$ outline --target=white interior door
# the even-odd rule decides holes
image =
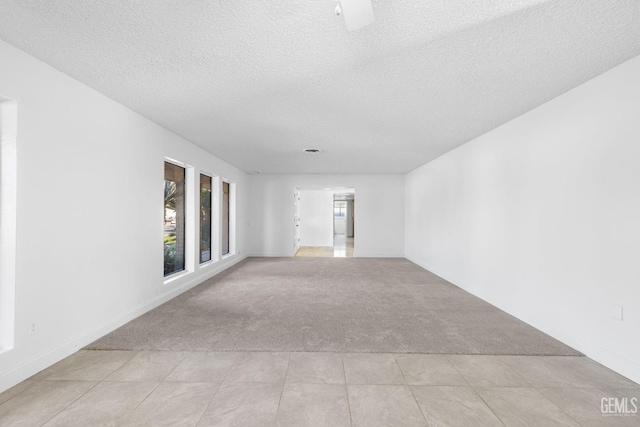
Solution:
[[[347,228],[347,201],[334,201],[334,234],[338,235],[342,235],[346,234]]]

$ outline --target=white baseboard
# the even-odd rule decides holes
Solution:
[[[359,258],[404,258],[404,254],[400,253],[378,253],[374,252],[370,253],[364,253],[356,251],[354,251],[354,257]]]
[[[293,257],[294,254],[290,253],[276,252],[266,252],[262,253],[252,253],[247,256],[252,257],[283,257],[288,258]]]
[[[196,286],[245,259],[247,255],[238,255],[221,261],[213,266],[213,268],[205,273],[186,281],[179,286],[172,288],[157,296],[124,312],[86,332],[70,338],[55,347],[25,361],[14,369],[0,375],[0,392],[8,389],[37,373],[74,353],[84,347],[132,320]]]
[[[354,251],[354,258],[404,258],[404,254],[394,253],[363,253]],[[249,254],[249,257],[292,257],[296,254],[277,252],[267,252],[265,253],[253,253]]]
[[[587,340],[553,324],[533,313],[518,312],[510,312],[503,307],[497,307],[571,347],[581,352],[591,359],[622,375],[637,383],[640,383],[640,364],[607,349],[589,340]]]
[[[503,304],[496,303],[482,294],[473,293],[462,285],[451,279],[448,274],[444,274],[432,268],[423,260],[407,257],[408,260],[448,281],[458,287],[466,291],[541,331],[584,354],[595,361],[620,374],[637,383],[640,383],[640,364],[607,349],[589,340],[583,338],[561,327],[554,323],[549,322],[545,319],[532,312],[507,306]]]

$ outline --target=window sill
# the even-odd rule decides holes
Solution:
[[[191,272],[186,270],[182,270],[184,271],[177,272],[165,277],[163,283],[163,285],[168,285],[184,277],[188,276]]]
[[[217,262],[216,260],[210,260],[199,264],[199,268],[201,269],[209,267]]]

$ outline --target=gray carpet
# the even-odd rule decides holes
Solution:
[[[573,349],[404,259],[312,258],[251,258],[132,321],[88,346],[89,349],[164,350],[293,351],[424,353],[538,355],[581,355]]]

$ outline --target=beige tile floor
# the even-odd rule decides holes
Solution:
[[[640,399],[640,386],[585,357],[380,354],[220,352],[80,351],[0,395],[0,426],[136,426],[144,425],[193,426],[508,426],[640,426],[640,416],[602,416],[601,398]]]
[[[354,253],[354,237],[347,238],[343,235],[336,235],[334,238],[334,246],[304,246],[299,248],[295,255],[297,257],[337,257],[335,258],[353,257]]]

